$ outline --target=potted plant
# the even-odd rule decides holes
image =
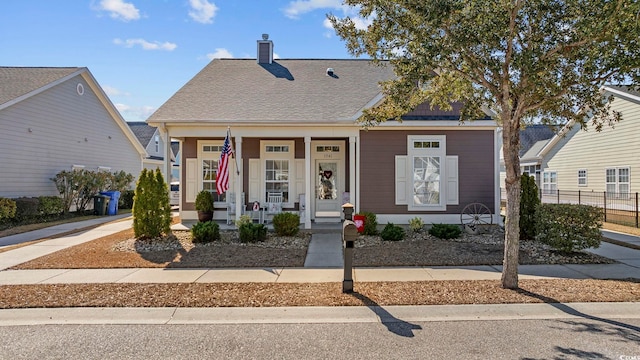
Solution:
[[[198,220],[201,222],[211,221],[213,219],[214,205],[214,201],[212,193],[206,190],[201,190],[196,197],[195,206],[198,213]]]

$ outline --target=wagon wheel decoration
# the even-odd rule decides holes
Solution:
[[[481,203],[471,203],[464,207],[461,213],[461,221],[462,225],[468,225],[474,227],[480,225],[491,225],[493,217],[491,212],[488,207]]]

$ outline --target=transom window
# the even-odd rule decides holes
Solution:
[[[330,146],[317,146],[316,148],[316,152],[339,152],[340,150],[340,146],[334,145]]]
[[[438,141],[414,141],[413,146],[415,149],[428,148],[440,148],[440,142]]]
[[[289,146],[287,145],[280,145],[274,146],[268,145],[267,147],[266,145],[265,151],[268,153],[288,153],[289,151]]]

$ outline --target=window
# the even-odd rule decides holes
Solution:
[[[446,199],[445,161],[446,153],[445,136],[416,136],[408,136],[408,154],[407,161],[409,178],[408,179],[408,199],[409,210],[446,210]]]
[[[159,137],[157,134],[155,137],[155,152],[158,153],[159,153],[160,149],[159,151]]]
[[[530,165],[528,166],[523,166],[522,169],[522,173],[524,174],[526,173],[532,176],[536,175],[534,174],[539,174],[541,169],[540,166],[541,165]]]
[[[578,172],[578,186],[587,186],[587,170],[585,169],[579,169]]]
[[[557,172],[553,171],[545,171],[543,174],[543,194],[555,194],[557,191]]]
[[[294,141],[265,140],[260,142],[262,150],[261,155],[263,163],[263,184],[261,188],[263,189],[263,194],[262,198],[266,201],[268,193],[277,192],[283,194],[283,207],[292,207],[294,201],[291,197],[290,191],[291,187],[291,178],[295,173],[293,172],[294,156]]]
[[[607,168],[605,177],[606,187],[606,191],[608,194],[608,196],[615,196],[621,198],[628,198],[630,189],[630,171],[629,167],[623,167],[621,168]]]
[[[214,143],[210,142],[199,142],[199,153],[198,155],[200,163],[201,173],[202,189],[211,192],[213,195],[215,202],[226,202],[226,193],[218,196],[216,189],[216,184],[218,165],[223,142],[219,141]]]

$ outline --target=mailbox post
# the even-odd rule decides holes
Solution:
[[[343,224],[342,234],[342,238],[344,246],[344,270],[343,289],[343,293],[349,293],[353,292],[353,278],[352,274],[353,262],[353,256],[354,242],[358,236],[357,228],[355,224],[352,220],[353,209],[353,205],[348,203],[343,206],[343,212],[345,216],[345,220]]]

